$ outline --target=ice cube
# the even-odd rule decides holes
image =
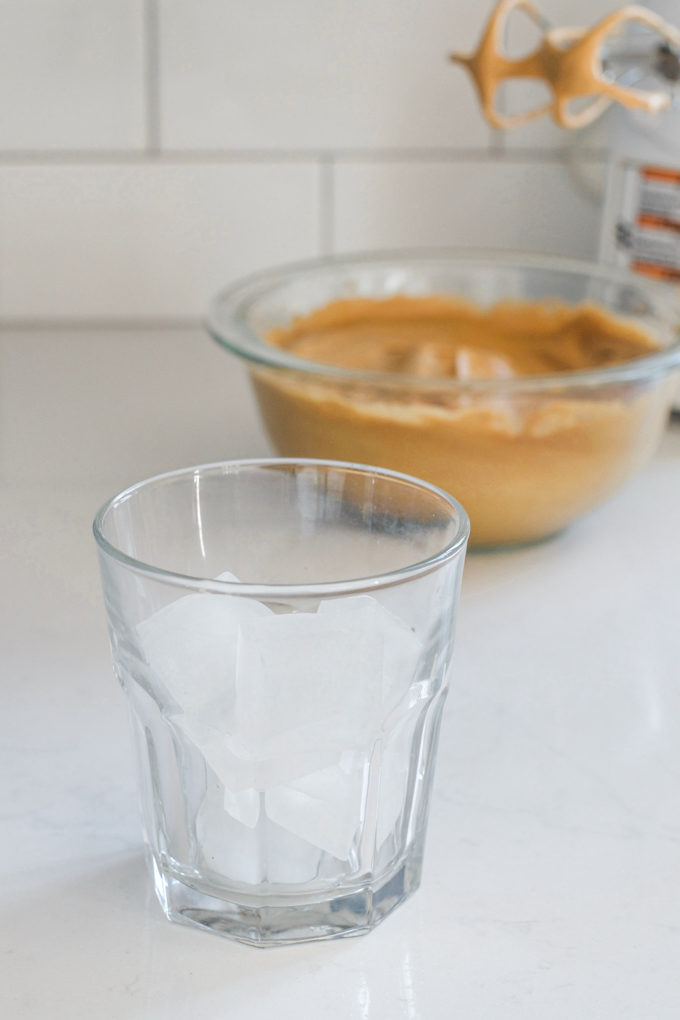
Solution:
[[[271,819],[266,819],[266,837],[267,843],[265,875],[268,883],[288,885],[311,882],[317,877],[322,856],[322,851],[311,843],[302,839],[276,824]]]
[[[260,602],[232,596],[190,595],[173,603],[139,626],[139,636],[147,661],[176,703],[169,714],[174,724],[200,751],[223,791],[223,809],[237,824],[252,829],[260,824],[260,792],[272,793],[270,817],[300,837],[345,860],[356,828],[363,766],[388,716],[391,723],[410,706],[409,693],[417,674],[422,645],[404,622],[368,595],[323,601],[317,613],[275,614]]]
[[[138,625],[138,635],[148,664],[184,712],[197,712],[209,718],[227,711],[233,706],[237,647],[239,626],[246,621],[275,615],[268,607],[252,599],[216,594],[197,594],[187,596],[175,601]]]
[[[232,768],[231,756],[224,745],[225,733],[234,727],[233,714],[239,625],[244,621],[273,615],[272,611],[257,601],[240,597],[212,594],[198,594],[182,597],[138,625],[138,634],[144,655],[156,679],[158,689],[167,691],[174,702],[165,706],[168,716],[202,753],[207,763],[219,778],[228,786]],[[246,777],[235,792],[243,791],[251,800],[230,801],[236,818],[254,826],[257,818],[249,789],[252,785]],[[235,577],[227,571],[216,579],[235,581]]]
[[[365,777],[371,749],[387,717],[393,726],[401,713],[407,713],[415,700],[409,695],[417,678],[422,645],[407,625],[370,596],[356,596],[321,603],[317,615],[317,634],[323,633],[320,622],[331,623],[343,632],[348,646],[363,649],[361,661],[349,672],[339,656],[333,662],[342,666],[342,679],[335,678],[332,668],[320,661],[317,693],[323,693],[323,684],[330,679],[336,693],[342,694],[353,718],[344,718],[335,705],[333,718],[319,718],[320,733],[326,732],[328,744],[342,743],[343,751],[337,764],[266,790],[265,801],[267,814],[279,824],[342,860],[346,860],[361,820]],[[388,769],[385,779],[386,806],[381,813],[383,827],[391,829],[402,807],[408,768],[408,739],[396,740],[389,735],[387,749]],[[362,704],[356,701],[356,686],[366,699]],[[379,676],[374,665],[376,655],[380,660]],[[240,693],[240,689],[237,693],[237,717]],[[274,732],[267,734],[269,741],[275,736]],[[402,752],[406,762],[399,761]],[[302,737],[299,727],[295,735]]]
[[[324,601],[319,608],[319,614],[351,627],[353,618],[357,616],[371,621],[372,645],[381,645],[382,653],[381,714],[382,720],[394,709],[417,678],[418,666],[423,646],[407,624],[370,596],[365,595]]]
[[[213,781],[209,785],[196,819],[196,837],[205,863],[210,870],[232,880],[253,885],[260,885],[264,879],[264,866],[261,834],[254,828],[244,825],[225,810],[224,789],[220,784]]]
[[[260,812],[258,823],[253,829],[235,819],[224,807],[226,792],[221,784],[213,781],[209,785],[196,819],[196,837],[204,863],[210,870],[231,881],[257,886],[265,882],[288,885],[313,881],[319,870],[321,850],[280,827]]]
[[[232,817],[249,828],[254,828],[258,821],[260,813],[260,795],[258,791],[252,788],[234,792],[225,787],[224,794],[224,807]]]
[[[347,860],[355,836],[361,821],[367,768],[353,769],[347,773],[340,765],[327,768],[284,785],[276,786],[265,793],[265,807],[268,817],[281,826],[341,860]]]
[[[333,748],[286,754],[275,757],[255,759],[243,756],[240,751],[238,738],[223,728],[210,725],[189,715],[184,714],[171,717],[172,721],[200,751],[208,765],[227,790],[235,794],[246,793],[251,790],[262,791],[273,785],[291,780],[338,761],[338,750]],[[248,810],[240,800],[242,807],[235,808],[236,802],[229,799],[226,803],[229,810],[234,807],[236,818],[244,818],[243,812]],[[233,721],[227,724],[233,730]]]
[[[362,747],[371,740],[379,714],[382,697],[383,638],[373,622],[377,605],[371,599],[368,606],[353,606],[343,613],[306,613],[274,616],[245,622],[240,626],[236,686],[236,739],[230,742],[230,749],[240,757],[252,760],[293,757],[305,753],[323,753],[333,747],[340,754],[345,748]]]

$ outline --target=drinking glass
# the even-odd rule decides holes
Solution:
[[[418,888],[440,718],[447,690],[457,603],[468,532],[467,515],[455,499],[431,485],[391,471],[337,462],[274,459],[220,463],[172,472],[134,485],[102,506],[94,522],[115,671],[127,697],[134,738],[145,839],[156,891],[167,917],[260,946],[365,933]]]

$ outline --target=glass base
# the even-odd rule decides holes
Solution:
[[[420,882],[422,858],[410,858],[386,879],[350,890],[345,890],[330,898],[314,902],[288,902],[281,897],[255,905],[255,896],[250,905],[207,894],[162,871],[156,858],[151,857],[155,888],[160,903],[169,920],[198,927],[253,946],[265,947],[311,941],[359,936],[367,933],[418,889]]]

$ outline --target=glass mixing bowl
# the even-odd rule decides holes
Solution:
[[[680,293],[675,289],[612,267],[549,256],[487,251],[446,250],[371,254],[316,260],[258,274],[226,288],[213,300],[206,320],[209,333],[228,351],[246,360],[269,435],[279,455],[350,461],[389,468],[423,478],[453,494],[465,507],[471,519],[471,544],[478,547],[508,546],[539,540],[556,532],[614,492],[653,452],[666,422],[680,364]],[[460,296],[486,308],[502,300],[538,301],[553,298],[571,305],[595,304],[616,318],[643,328],[661,349],[632,361],[601,368],[549,374],[468,380],[352,370],[304,360],[266,341],[270,333],[340,298],[386,298],[394,296]]]

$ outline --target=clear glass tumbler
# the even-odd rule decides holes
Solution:
[[[305,460],[268,460],[220,463],[173,472],[133,486],[103,505],[94,523],[116,673],[127,695],[134,736],[145,834],[156,890],[166,915],[258,946],[360,934],[367,931],[418,888],[440,718],[447,688],[459,588],[469,528],[466,513],[447,493],[419,480],[390,471],[342,463]]]

